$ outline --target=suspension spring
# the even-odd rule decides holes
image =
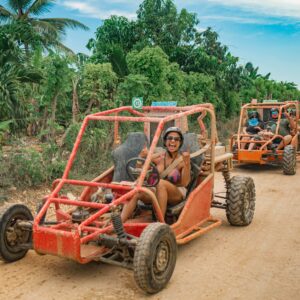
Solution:
[[[224,162],[224,167],[222,171],[223,179],[224,177],[226,191],[228,191],[230,184],[230,172],[228,167],[227,162]]]
[[[115,211],[112,212],[112,221],[114,229],[117,234],[118,238],[126,238],[126,234],[124,230],[123,224],[121,218],[121,216],[119,212],[115,210]]]

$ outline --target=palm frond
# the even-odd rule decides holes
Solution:
[[[60,50],[66,53],[67,54],[75,55],[74,54],[74,52],[69,48],[63,44],[59,41],[56,41],[51,44],[48,44],[47,48],[50,49],[52,48]]]
[[[0,6],[0,22],[2,21],[6,21],[13,18],[14,17],[13,13],[8,10],[1,5]]]
[[[9,7],[10,7],[15,11],[18,13],[21,11],[24,13],[24,12],[28,6],[29,6],[32,1],[33,0],[8,0],[7,2]]]
[[[37,16],[41,15],[50,11],[50,9],[53,5],[55,1],[53,0],[35,0],[32,4],[27,10],[26,13],[27,15],[30,14]]]
[[[39,72],[35,70],[31,69],[20,69],[16,75],[17,80],[24,83],[26,82],[35,83],[40,83],[40,82],[43,78],[42,74]]]
[[[13,10],[17,12],[20,6],[20,4],[18,0],[8,0],[7,3],[9,7],[13,9]]]
[[[40,34],[46,34],[50,35],[54,38],[57,38],[60,33],[54,25],[48,22],[44,22],[43,20],[31,19],[30,18],[30,23],[34,26],[35,30]]]
[[[89,27],[78,21],[72,19],[64,18],[42,18],[44,19],[39,19],[46,22],[48,22],[59,28],[65,27],[66,28],[76,29],[79,28],[85,30],[89,30]]]

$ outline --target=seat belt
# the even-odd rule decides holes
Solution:
[[[178,158],[173,162],[160,174],[160,178],[163,179],[174,169],[179,165],[179,163],[183,161],[183,159],[181,155],[179,158]],[[211,145],[212,144],[207,144],[201,149],[195,152],[190,155],[190,158],[193,158],[200,155],[208,150]]]

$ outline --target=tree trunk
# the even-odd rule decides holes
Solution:
[[[72,121],[73,123],[77,123],[78,119],[79,112],[79,103],[78,98],[77,87],[79,80],[80,79],[76,78],[72,80],[73,91],[72,92]]]
[[[48,107],[46,106],[44,110],[42,121],[41,129],[44,130],[45,130],[47,126],[48,112]]]
[[[53,138],[55,134],[55,126],[54,126],[56,118],[57,101],[57,99],[59,94],[60,93],[56,92],[52,100],[51,105],[51,137]]]
[[[85,112],[86,116],[88,114],[90,114],[91,109],[94,104],[96,103],[95,99],[91,99],[89,102],[87,110]]]

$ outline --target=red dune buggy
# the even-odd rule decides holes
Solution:
[[[232,136],[230,143],[230,150],[233,154],[233,160],[238,163],[255,164],[266,164],[281,165],[283,169],[283,173],[287,175],[294,175],[296,172],[297,150],[299,146],[298,136],[299,128],[299,103],[296,101],[278,102],[270,100],[265,103],[252,103],[246,104],[241,108],[238,133]],[[251,134],[243,132],[247,118],[254,112],[260,116],[261,121],[264,125],[264,130],[262,130],[256,134]],[[286,145],[283,141],[286,137],[282,135],[280,127],[282,122],[288,122],[286,114],[289,114],[288,118],[292,118],[294,128],[290,128],[288,124],[289,129],[290,143]],[[277,118],[272,118],[272,111],[277,112]],[[250,145],[256,144],[250,151]],[[283,143],[283,147],[279,147],[280,143]],[[267,134],[269,130],[272,134]]]
[[[210,103],[184,107],[144,107],[139,111],[129,107],[122,107],[89,115],[84,120],[62,177],[54,181],[51,194],[45,198],[34,219],[27,206],[20,204],[8,204],[0,208],[0,256],[3,261],[12,262],[23,258],[30,248],[41,254],[50,254],[68,258],[84,264],[94,260],[133,269],[135,279],[139,287],[147,293],[155,293],[164,288],[170,279],[175,267],[177,252],[177,244],[184,244],[220,225],[222,221],[211,215],[211,207],[224,209],[230,224],[240,226],[250,225],[253,217],[255,206],[255,187],[252,178],[237,176],[230,178],[230,173],[232,153],[225,153],[225,147],[219,145],[216,130],[216,122],[214,108]],[[181,202],[173,206],[168,206],[166,215],[162,215],[156,196],[148,187],[154,187],[159,181],[159,175],[155,166],[151,161],[152,154],[163,150],[159,146],[161,142],[160,136],[166,126],[179,126],[184,133],[184,145],[191,153],[192,180],[187,188],[187,197]],[[70,171],[87,126],[92,121],[106,121],[113,125],[114,149],[112,153],[114,166],[106,170],[98,177],[90,181],[70,179]],[[132,218],[122,224],[120,216],[123,204],[128,201],[139,191],[144,191],[151,196],[152,202],[150,206],[139,203]],[[214,195],[214,183],[216,167],[223,172],[226,188],[225,195]],[[121,124],[130,122],[142,124],[142,132],[129,133],[126,139],[121,143],[122,135],[119,131]],[[145,143],[150,143],[148,155],[138,169],[137,165],[140,161],[138,155]],[[78,192],[78,197],[65,192],[69,189]],[[194,133],[188,132],[190,123],[193,123]],[[136,129],[134,125],[125,128]],[[205,124],[209,125],[207,130]]]

